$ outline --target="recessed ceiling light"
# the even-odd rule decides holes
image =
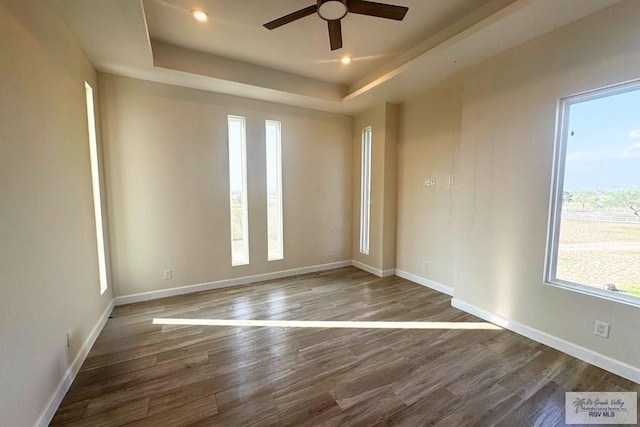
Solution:
[[[348,56],[345,56],[341,58],[341,63],[345,65],[347,65],[351,63],[352,62],[352,58]]]
[[[193,18],[199,22],[207,22],[209,19],[209,14],[202,10],[198,9],[193,9],[190,13]]]

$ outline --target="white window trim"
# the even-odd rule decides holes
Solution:
[[[243,209],[242,213],[243,225],[243,234],[245,242],[244,255],[244,260],[241,262],[234,262],[233,257],[233,205],[231,195],[231,191],[229,191],[230,197],[229,201],[230,203],[230,229],[232,262],[232,266],[240,266],[250,264],[249,249],[248,211],[247,175],[246,142],[246,118],[241,116],[228,115],[228,133],[230,121],[239,121],[242,123],[241,142],[241,159],[242,173]],[[229,148],[229,170],[231,170],[231,151]],[[229,134],[227,143],[230,144],[230,136]]]
[[[266,127],[270,125],[274,125],[277,127],[276,138],[276,165],[277,203],[279,207],[278,230],[278,240],[280,247],[280,253],[276,256],[270,256],[269,251],[268,234],[267,237],[267,243],[268,261],[275,261],[284,259],[284,249],[283,226],[283,218],[284,214],[283,207],[282,179],[281,134],[281,122],[279,121],[265,120],[265,132],[266,132]],[[265,134],[265,151],[266,149],[266,133]],[[267,198],[268,196],[268,188],[267,190]],[[269,228],[267,224],[267,232]]]
[[[569,120],[569,108],[575,104],[640,89],[640,80],[609,86],[566,97],[560,98],[557,105],[556,126],[556,135],[554,143],[554,149],[551,190],[550,195],[550,204],[544,272],[544,283],[552,286],[577,292],[611,301],[618,302],[633,306],[640,307],[640,298],[563,280],[556,278],[563,190],[567,141]]]
[[[87,120],[89,143],[90,161],[95,224],[96,232],[100,295],[104,294],[108,288],[105,242],[104,233],[102,211],[102,197],[100,179],[98,151],[96,129],[96,125],[94,103],[93,90],[89,83],[85,81],[85,90],[87,113]]]
[[[360,253],[368,255],[370,247],[370,215],[371,193],[371,181],[372,175],[371,171],[372,165],[372,141],[373,143],[372,126],[362,129],[361,154],[361,189],[360,224],[360,240],[359,245]]]

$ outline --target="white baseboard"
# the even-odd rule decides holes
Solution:
[[[452,287],[448,286],[442,284],[422,277],[411,273],[406,272],[402,270],[396,269],[395,274],[399,277],[406,279],[421,285],[432,289],[450,296],[453,296],[454,290]]]
[[[191,285],[129,295],[114,297],[115,306],[152,300],[179,295],[243,285],[249,284],[262,281],[283,278],[303,274],[311,273],[344,267],[351,266],[352,262],[350,260],[337,262],[274,272],[242,277]]]
[[[567,341],[509,319],[502,317],[455,298],[450,303],[454,307],[538,342],[608,371],[637,383],[640,383],[640,368],[635,367]]]
[[[380,277],[387,277],[395,275],[395,269],[387,269],[382,271],[382,276]]]
[[[96,324],[85,341],[71,364],[67,369],[51,398],[50,398],[40,416],[34,425],[40,427],[45,427],[49,425],[55,414],[59,406],[74,380],[88,354],[105,325],[114,307],[114,300],[112,299],[109,303]]]
[[[351,261],[351,265],[362,270],[366,271],[379,277],[387,277],[391,276],[395,274],[395,269],[381,270],[363,263],[355,260]]]

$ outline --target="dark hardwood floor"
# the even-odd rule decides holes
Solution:
[[[432,322],[476,322],[482,321],[450,306],[449,297],[397,277],[379,278],[352,267],[240,287],[199,293],[116,307],[53,419],[52,425],[113,426],[125,425],[142,426],[346,425],[539,426],[563,425],[565,391],[640,391],[639,385],[506,330],[334,328],[306,328],[197,325],[199,319],[234,319]],[[194,325],[153,325],[153,318],[194,319]]]

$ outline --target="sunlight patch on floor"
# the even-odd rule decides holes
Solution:
[[[478,330],[501,330],[502,328],[493,324],[485,322],[405,322],[383,321],[306,321],[284,320],[254,320],[232,319],[199,319],[177,318],[153,318],[153,324],[164,325],[220,326],[245,327],[274,327],[297,328],[343,328],[366,329],[425,329],[429,330],[444,329]]]

